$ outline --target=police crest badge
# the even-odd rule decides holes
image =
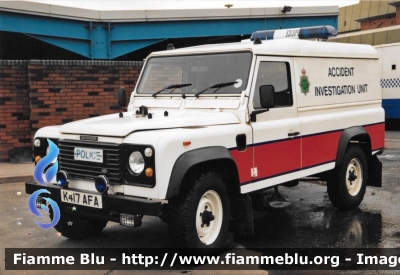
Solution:
[[[301,71],[302,75],[300,77],[300,82],[299,84],[301,88],[301,92],[305,94],[306,96],[309,91],[310,83],[308,79],[308,76],[306,76],[306,70],[303,68]]]

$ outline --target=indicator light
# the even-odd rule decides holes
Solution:
[[[151,177],[152,177],[154,173],[153,169],[149,167],[149,169],[148,167],[145,171],[145,175],[150,178]]]
[[[41,143],[40,139],[35,139],[34,144],[35,147],[40,147]]]
[[[148,147],[148,148],[145,149],[144,154],[146,157],[151,157],[153,154],[153,150],[152,149]]]

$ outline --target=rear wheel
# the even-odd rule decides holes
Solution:
[[[172,244],[178,247],[193,248],[217,248],[222,247],[225,242],[230,220],[230,205],[229,196],[224,183],[220,176],[212,172],[208,172],[200,177],[192,183],[188,182],[183,184],[191,184],[190,188],[183,188],[177,198],[170,201],[169,210],[168,228],[169,234]]]
[[[331,201],[334,206],[340,209],[351,209],[359,206],[364,196],[366,189],[368,178],[367,170],[368,170],[366,157],[364,151],[358,146],[349,146],[346,152],[342,163],[339,167],[335,168],[334,173],[328,181],[328,194]]]

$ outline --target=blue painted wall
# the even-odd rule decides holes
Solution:
[[[331,25],[337,28],[337,16],[291,17],[244,19],[173,21],[131,22],[93,22],[25,14],[0,11],[0,31],[22,33],[81,55],[91,59],[113,59],[120,56],[143,48],[170,38],[191,38],[225,36],[248,35],[257,30],[287,28],[323,25]]]

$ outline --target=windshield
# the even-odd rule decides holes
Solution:
[[[248,52],[234,52],[236,53],[210,54],[183,56],[155,57],[150,58],[147,63],[144,72],[137,89],[137,93],[142,94],[192,94],[194,95],[200,92],[203,94],[240,94],[246,87],[252,59],[252,53]],[[220,84],[232,83],[232,85],[222,85]],[[209,89],[215,85],[216,89]],[[168,87],[174,87],[172,90]]]

